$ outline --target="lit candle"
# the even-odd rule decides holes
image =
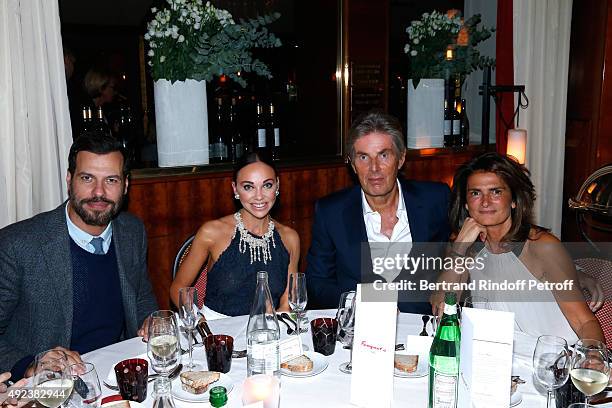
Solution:
[[[526,150],[527,132],[525,129],[509,129],[507,135],[507,154],[515,157],[521,164],[525,163]]]
[[[276,377],[262,374],[258,374],[246,378],[243,384],[243,393],[242,400],[243,406],[251,404],[265,408],[279,408],[280,392],[280,382]]]
[[[451,60],[455,57],[453,55],[453,51],[452,47],[449,46],[446,51],[446,55],[445,56],[446,60]]]

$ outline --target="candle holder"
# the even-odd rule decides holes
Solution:
[[[280,405],[280,380],[273,376],[262,374],[258,374],[246,378],[243,384],[243,392],[242,401],[243,405],[254,404],[254,403],[263,402],[263,408],[278,408]]]

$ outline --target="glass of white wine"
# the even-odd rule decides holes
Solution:
[[[598,340],[590,339],[581,339],[574,345],[574,352],[571,360],[570,377],[575,387],[585,395],[585,402],[588,407],[590,397],[604,390],[608,383],[610,375],[610,364],[608,360],[608,354],[605,344]]]
[[[41,404],[49,408],[56,408],[62,405],[72,394],[74,382],[69,367],[66,354],[60,350],[48,350],[37,355],[35,359],[35,366],[33,379],[34,397]]]
[[[538,337],[533,357],[533,367],[534,377],[547,391],[547,408],[549,408],[553,390],[559,388],[565,384],[568,378],[569,366],[569,350],[566,340],[558,336],[544,335]]]
[[[181,355],[179,339],[179,326],[175,314],[169,310],[161,310],[152,313],[150,317],[148,331],[147,353],[152,367],[160,376],[156,380],[155,388],[168,391],[172,388],[168,375],[180,364]]]

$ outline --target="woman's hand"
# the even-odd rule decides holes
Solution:
[[[486,239],[486,228],[477,222],[472,217],[467,217],[464,221],[463,225],[452,245],[452,251],[459,255],[465,255],[469,247],[479,238],[484,242]]]
[[[577,271],[578,279],[581,289],[586,289],[591,295],[591,301],[589,302],[589,306],[590,310],[594,313],[602,307],[604,302],[605,297],[603,292],[603,288],[597,280],[581,271]]]

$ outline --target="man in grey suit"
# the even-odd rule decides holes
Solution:
[[[129,213],[119,213],[128,187],[128,165],[122,145],[110,136],[97,132],[92,132],[82,136],[74,142],[70,150],[67,178],[69,199],[57,208],[6,227],[0,231],[0,372],[11,370],[15,379],[31,373],[31,364],[36,353],[55,348],[66,353],[70,362],[80,362],[80,354],[141,334],[146,317],[158,308],[148,278],[146,259],[147,242],[143,223]]]

